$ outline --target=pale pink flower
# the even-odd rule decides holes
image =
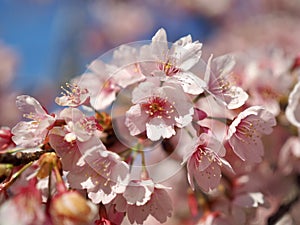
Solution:
[[[80,87],[88,90],[90,97],[90,103],[93,108],[97,110],[101,110],[106,108],[111,105],[114,100],[116,99],[116,95],[121,89],[126,87],[131,84],[135,83],[144,79],[144,78],[140,72],[139,66],[137,63],[136,49],[130,46],[122,45],[113,52],[113,58],[111,64],[106,64],[98,59],[93,61],[88,67],[88,71],[81,76],[75,79],[74,82]]]
[[[114,50],[113,52],[113,56],[111,64],[117,67],[117,69],[111,74],[110,75],[116,80],[117,84],[123,88],[124,88],[130,85],[144,80],[145,76],[141,73],[140,66],[139,64],[141,60],[140,61],[139,55],[138,46],[122,45],[121,46]]]
[[[153,36],[151,45],[146,45],[141,48],[141,60],[140,67],[143,75],[148,76],[153,76],[158,77],[162,80],[166,80],[174,82],[182,86],[184,92],[191,94],[197,95],[203,92],[203,87],[205,87],[206,83],[190,70],[199,62],[201,55],[201,51],[202,45],[200,42],[196,41],[193,42],[190,35],[183,37],[175,42],[169,49],[167,39],[166,31],[162,28],[157,31],[157,33]]]
[[[76,84],[71,84],[67,83],[66,86],[69,89],[62,88],[64,92],[62,92],[62,96],[55,99],[55,101],[58,105],[65,106],[73,107],[77,107],[83,104],[88,100],[89,96],[88,90],[85,88],[81,88]]]
[[[80,88],[88,90],[90,97],[90,103],[93,108],[97,110],[102,110],[108,107],[116,98],[116,94],[120,89],[115,79],[110,75],[118,69],[114,66],[105,64],[99,60],[94,60],[89,66],[87,72],[80,76],[74,79],[73,82],[77,84]]]
[[[126,117],[125,124],[129,129],[131,135],[138,135],[146,130],[147,137],[152,141],[156,141],[161,138],[169,138],[176,133],[174,129],[176,127],[182,128],[189,124],[192,120],[194,112],[192,104],[188,100],[185,94],[180,87],[175,84],[166,82],[160,87],[159,80],[155,79],[151,82],[147,81],[140,84],[136,87],[132,93],[132,101],[135,105],[130,108],[126,113]]]
[[[260,162],[264,153],[264,149],[263,144],[260,137],[264,134],[268,135],[273,131],[272,127],[276,125],[276,120],[273,114],[266,110],[262,107],[258,106],[253,106],[248,108],[239,114],[234,120],[231,124],[228,129],[228,133],[227,138],[229,144],[237,156],[239,156],[242,160],[252,162]]]
[[[245,80],[244,84],[250,96],[249,101],[250,105],[263,105],[265,108],[276,116],[280,113],[280,108],[279,101],[283,96],[287,95],[293,82],[293,79],[290,73],[290,71],[292,64],[292,59],[286,56],[281,49],[269,49],[263,53],[256,53],[255,58],[249,60],[245,68],[244,72],[244,76],[247,77],[247,81]]]
[[[12,82],[16,74],[16,72],[18,61],[18,57],[17,52],[16,52],[0,40],[0,63],[1,61],[0,68],[0,79],[1,81],[0,85],[0,89],[2,90],[8,87]]]
[[[225,105],[229,109],[235,109],[241,107],[245,103],[248,98],[248,94],[240,87],[235,86],[230,80],[230,77],[235,64],[234,58],[230,55],[225,55],[212,59],[212,54],[208,61],[205,73],[205,78],[204,79],[208,84],[206,89],[208,93],[212,94],[215,99]]]
[[[300,80],[295,86],[291,93],[290,93],[288,101],[288,105],[285,113],[287,118],[289,122],[295,126],[300,128]]]
[[[65,140],[69,142],[75,141],[76,140],[82,142],[88,141],[91,137],[95,135],[95,136],[100,137],[101,132],[102,128],[93,116],[89,117],[86,117],[84,113],[78,109],[76,108],[67,108],[62,111],[61,111],[59,115],[66,123],[64,127],[64,129],[68,132],[65,136]]]
[[[117,193],[121,193],[125,189],[129,170],[127,163],[121,161],[120,157],[115,153],[108,151],[100,139],[99,128],[97,123],[94,118],[88,118],[79,110],[75,108],[65,108],[59,115],[66,123],[66,125],[59,127],[54,127],[49,134],[49,140],[50,144],[61,158],[64,170],[68,172],[67,177],[69,183],[72,188],[87,189],[88,195],[94,203],[98,204],[100,202],[107,204],[115,197]]]
[[[42,199],[41,194],[35,186],[35,181],[34,183],[32,179],[27,186],[23,187],[18,194],[3,203],[0,208],[0,224],[11,225],[17,225],[15,224],[24,225],[34,225],[47,224],[46,221],[47,220],[46,216],[45,209],[42,204]]]
[[[128,218],[131,223],[143,224],[149,215],[151,215],[157,220],[161,223],[166,222],[168,217],[170,217],[172,212],[172,205],[171,200],[167,192],[165,187],[159,184],[155,184],[152,180],[131,180],[123,194],[119,194],[113,202],[116,206],[116,210],[120,212],[126,212]]]
[[[65,137],[68,133],[65,129],[63,129],[60,127],[54,127],[50,132],[48,136],[49,138],[49,142],[51,146],[55,151],[60,158],[63,166],[63,170],[68,171],[75,171],[79,169],[79,167],[83,166],[84,162],[80,161],[82,154],[78,147],[78,146],[75,141],[70,141],[72,142],[66,140]]]
[[[48,114],[36,99],[27,95],[22,95],[17,97],[16,104],[19,110],[24,113],[24,117],[32,120],[27,122],[21,121],[14,127],[12,129],[13,136],[12,139],[16,144],[25,147],[35,147],[43,143],[44,140],[48,133],[48,129],[55,121],[55,117]]]
[[[216,139],[212,134],[208,133],[203,133],[193,141],[192,146],[189,146],[190,151],[185,155],[183,163],[187,161],[188,180],[192,188],[195,190],[194,179],[200,188],[206,192],[207,192],[217,187],[220,181],[221,175],[221,167],[224,166],[231,170],[230,164],[222,158],[225,156],[226,151],[224,147],[221,142]]]
[[[77,141],[67,142],[64,138],[64,133],[54,128],[49,137],[50,143],[61,158],[64,170],[68,172],[66,177],[71,188],[82,189],[87,189],[89,198],[96,204],[101,203],[106,204],[112,201],[115,197],[117,193],[122,193],[125,189],[128,178],[129,168],[127,164],[121,160],[117,154],[106,150],[106,148],[100,140],[95,136],[91,137],[88,141],[82,142]]]
[[[88,164],[81,173],[85,178],[89,178],[88,182],[80,184],[84,187],[84,185],[88,184],[87,190],[89,198],[96,204],[100,203],[107,204],[111,202],[115,198],[117,194],[124,192],[127,185],[129,181],[129,168],[128,164],[121,160],[121,158],[116,153],[108,151],[101,151],[93,150],[94,146],[91,146],[91,151],[89,151],[82,157]],[[70,174],[69,179],[70,181],[73,177],[76,183],[76,179],[78,179],[76,171],[74,173]],[[92,185],[89,184],[91,181]]]
[[[279,154],[278,161],[278,165],[281,170],[284,174],[289,174],[293,172],[300,172],[300,138],[298,137],[290,137],[282,147],[282,148]]]
[[[120,157],[115,153],[108,151],[101,141],[96,136],[92,136],[89,140],[84,142],[74,141],[71,143],[62,141],[63,137],[61,134],[56,133],[52,133],[49,135],[51,144],[61,158],[63,165],[63,169],[67,171],[67,179],[71,188],[83,189],[87,189],[89,198],[96,204],[100,203],[107,204],[115,197],[117,193],[121,193],[124,191],[129,178],[129,167],[125,162],[121,161]]]
[[[8,149],[6,148],[13,147],[15,145],[13,141],[12,140],[12,136],[13,136],[11,132],[11,129],[9,127],[5,127],[4,126],[0,127],[0,153],[3,150]]]

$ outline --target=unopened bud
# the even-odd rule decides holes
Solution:
[[[58,195],[53,198],[50,207],[50,212],[54,225],[84,225],[88,224],[93,221],[97,213],[97,207],[78,193],[78,192],[74,191],[70,191]]]
[[[9,176],[13,167],[11,164],[0,164],[0,177],[5,177]]]
[[[40,169],[39,170],[37,176],[38,178],[42,179],[48,176],[54,165],[59,167],[60,170],[61,164],[56,154],[52,152],[50,153],[46,153],[41,156],[39,160]]]

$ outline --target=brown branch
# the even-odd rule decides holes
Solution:
[[[15,154],[8,153],[4,153],[0,154],[0,163],[7,164],[11,164],[15,166],[25,165],[28,163],[39,159],[42,154],[49,152],[54,152],[54,150],[53,149],[45,150],[27,153],[25,152],[18,152]]]
[[[289,212],[292,207],[300,198],[300,193],[298,190],[298,192],[294,198],[289,202],[281,205],[280,206],[276,212],[270,217],[268,219],[267,224],[270,225],[275,225],[285,214]],[[296,182],[299,189],[300,187],[300,174],[299,174],[296,179]]]

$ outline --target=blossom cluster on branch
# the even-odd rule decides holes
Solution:
[[[300,123],[300,83],[298,74],[299,58],[286,56],[280,49],[268,49],[263,53],[258,52],[245,59],[239,55],[210,56],[206,63],[201,59],[202,43],[192,40],[190,35],[181,38],[173,43],[168,43],[165,29],[161,29],[153,36],[152,41],[123,45],[92,62],[85,73],[66,84],[61,95],[54,100],[62,109],[50,113],[33,96],[21,95],[16,98],[16,106],[23,114],[25,119],[11,128],[0,127],[0,224],[6,225],[25,224],[73,225],[82,224],[120,224],[124,221],[143,225],[151,217],[160,223],[209,225],[272,224],[282,221],[293,224],[300,221],[295,212],[299,207],[300,141],[298,134]],[[176,175],[178,168],[185,170],[186,178],[181,181],[185,191],[177,190],[168,180]],[[185,197],[189,212],[179,217],[181,207],[172,203],[180,195]]]

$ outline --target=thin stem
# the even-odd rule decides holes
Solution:
[[[29,162],[29,163],[25,165],[19,170],[11,176],[10,180],[5,183],[1,184],[0,189],[1,191],[1,189],[5,189],[7,188],[14,183],[19,176],[27,169],[33,164],[33,162]]]
[[[232,120],[224,117],[214,117],[208,116],[207,119],[211,119],[221,122],[226,125],[230,125],[232,122]]]
[[[200,94],[195,97],[192,101],[194,103],[198,102],[199,99],[203,97],[205,97],[205,96],[204,92]]]
[[[49,169],[48,184],[48,199],[51,199],[51,192],[52,180],[52,175],[51,177],[52,173],[53,166],[51,165],[53,164],[49,165],[50,166],[52,167]]]
[[[191,138],[192,140],[194,137],[194,136],[191,132],[190,130],[189,130],[185,127],[184,129]]]

